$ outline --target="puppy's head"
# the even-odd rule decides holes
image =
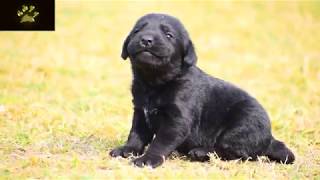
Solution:
[[[124,42],[121,57],[126,60],[129,57],[133,65],[144,67],[151,67],[155,68],[159,67],[165,67],[168,65],[173,65],[176,67],[189,67],[195,64],[197,60],[193,45],[191,41],[187,32],[179,20],[171,16],[163,14],[147,14],[139,19],[130,33]]]

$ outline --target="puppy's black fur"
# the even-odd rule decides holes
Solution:
[[[156,167],[162,164],[164,160],[172,151],[176,150],[196,161],[209,161],[208,153],[215,152],[222,160],[245,159],[254,160],[264,155],[275,161],[285,163],[292,163],[295,158],[293,153],[281,142],[272,137],[270,123],[267,113],[257,101],[247,93],[232,84],[208,75],[196,67],[197,57],[192,42],[182,24],[174,17],[163,14],[148,14],[139,19],[123,44],[122,59],[130,58],[133,72],[133,80],[132,89],[134,109],[132,127],[126,144],[111,151],[110,155],[114,157],[118,156],[127,157],[131,154],[136,155],[142,155],[146,146],[150,145],[144,155],[132,161],[139,167],[146,165]]]

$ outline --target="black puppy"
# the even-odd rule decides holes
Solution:
[[[232,84],[208,75],[195,66],[197,59],[192,42],[182,24],[174,17],[163,14],[148,14],[139,19],[123,44],[122,59],[130,58],[133,72],[133,81],[132,88],[134,111],[132,127],[126,144],[111,151],[110,155],[114,157],[121,156],[126,158],[131,155],[143,155],[145,146],[150,145],[143,156],[133,160],[134,165],[141,167],[145,165],[156,167],[162,164],[168,155],[175,150],[186,155],[196,161],[209,161],[208,153],[215,152],[222,160],[245,159],[254,160],[264,155],[275,161],[285,163],[292,163],[295,158],[293,153],[281,142],[272,137],[270,123],[267,113],[257,101],[247,93]]]

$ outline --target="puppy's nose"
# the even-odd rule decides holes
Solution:
[[[145,35],[141,37],[140,44],[142,47],[147,47],[148,48],[152,47],[153,43],[153,36],[149,35]]]

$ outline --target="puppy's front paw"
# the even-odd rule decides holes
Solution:
[[[164,163],[165,158],[161,156],[155,155],[151,155],[145,154],[145,155],[134,160],[133,161],[134,165],[140,167],[149,166],[153,168],[155,168],[159,166]]]
[[[115,157],[122,156],[120,157],[126,158],[130,156],[130,155],[137,156],[142,154],[142,150],[140,150],[136,148],[128,146],[123,146],[116,148],[109,152],[110,156]]]

